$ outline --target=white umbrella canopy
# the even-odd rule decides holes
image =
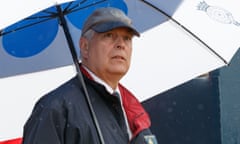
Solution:
[[[228,64],[240,45],[239,36],[240,38],[240,27],[238,21],[240,21],[239,10],[238,6],[240,2],[233,0],[227,2],[222,0],[210,0],[206,1],[194,0],[190,1],[184,0],[176,0],[169,2],[161,0],[117,0],[106,0],[105,4],[99,6],[95,5],[91,7],[112,6],[123,9],[133,20],[133,24],[141,33],[141,37],[134,39],[133,46],[133,53],[131,67],[127,75],[120,81],[127,87],[142,101],[146,100],[158,94],[174,87],[200,75],[216,69]],[[37,52],[31,52],[26,55],[14,49],[7,48],[4,42],[4,34],[0,39],[0,75],[1,99],[0,104],[1,108],[0,112],[4,114],[0,126],[1,128],[0,141],[17,137],[21,137],[23,125],[31,111],[35,102],[39,97],[53,89],[69,79],[76,74],[66,40],[65,39],[63,30],[59,28],[55,37],[47,47]],[[81,31],[81,27],[76,26],[73,22],[75,20],[80,21],[95,8],[86,8],[83,14],[75,18],[67,17],[69,27],[76,50],[78,52],[78,41]],[[49,7],[49,0],[46,3],[46,8]],[[44,29],[50,30],[51,26]],[[3,24],[0,28],[8,25]],[[87,0],[86,3],[90,2],[92,0]],[[39,10],[45,9],[42,6]],[[92,1],[96,4],[96,0]]]

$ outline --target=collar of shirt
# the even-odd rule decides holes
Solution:
[[[105,82],[97,76],[85,66],[83,64],[83,67],[90,75],[93,79],[95,81],[100,84],[104,86],[109,93],[112,94],[115,92],[118,92],[120,94],[119,88],[117,86],[116,90],[114,90]]]

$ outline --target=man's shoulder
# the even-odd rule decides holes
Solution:
[[[55,89],[44,95],[38,100],[37,104],[41,103],[41,105],[51,106],[55,107],[54,106],[60,105],[66,101],[68,101],[72,99],[77,96],[80,96],[82,92],[81,89],[82,86],[78,80],[77,76],[75,76],[61,85]]]
[[[81,85],[76,75],[75,77],[74,77],[67,81],[62,84],[45,95],[45,96],[52,95],[61,95],[70,94],[68,93],[74,91],[72,90],[77,90],[81,89],[82,86]]]

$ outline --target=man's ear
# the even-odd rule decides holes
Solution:
[[[88,56],[88,40],[86,38],[82,37],[81,37],[79,42],[80,50],[80,51],[82,58],[87,58]]]

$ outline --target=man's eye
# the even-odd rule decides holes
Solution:
[[[129,36],[125,36],[125,38],[124,39],[128,41],[131,41],[132,39],[133,38]]]
[[[111,33],[108,33],[104,34],[104,37],[113,37],[113,34]]]

